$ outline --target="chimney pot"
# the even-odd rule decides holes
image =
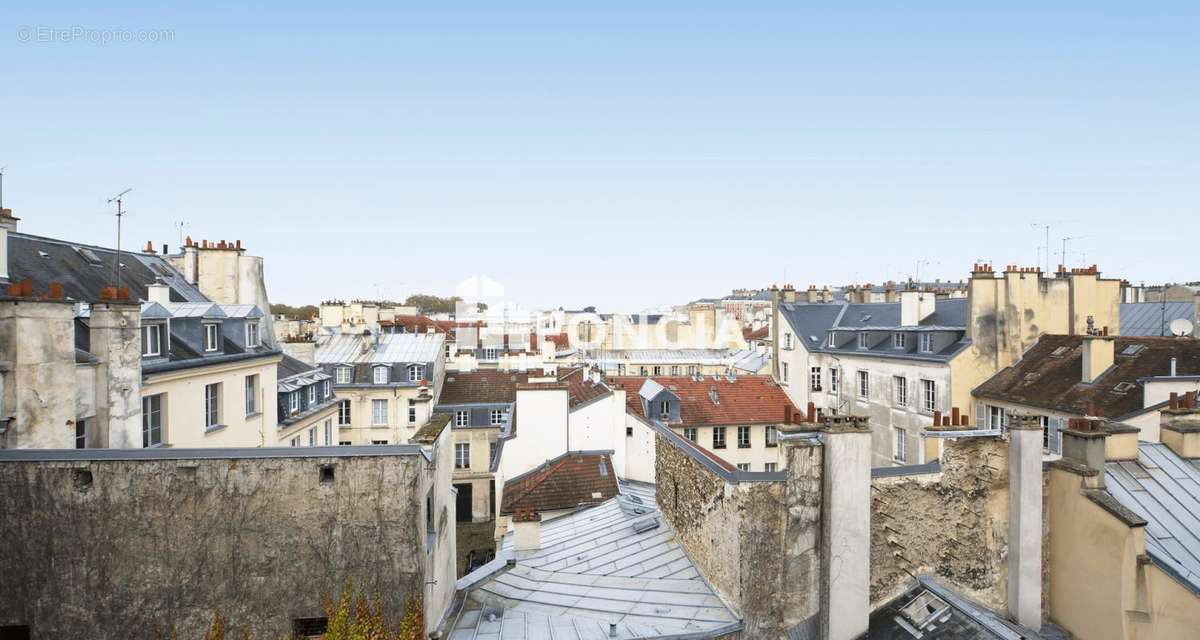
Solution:
[[[806,421],[813,424],[816,420],[816,415],[815,406],[814,402],[810,401],[807,404]]]

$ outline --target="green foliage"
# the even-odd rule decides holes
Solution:
[[[389,624],[383,617],[381,600],[378,593],[371,604],[363,593],[355,594],[352,585],[349,581],[338,601],[326,600],[324,608],[328,622],[326,633],[322,636],[322,640],[418,640],[424,637],[424,627],[423,612],[420,598],[408,598],[406,602],[405,614],[396,624]]]
[[[454,313],[456,310],[456,304],[462,299],[457,296],[452,296],[448,298],[442,298],[437,296],[425,294],[412,294],[406,299],[404,304],[407,306],[415,306],[422,314],[445,313]]]
[[[270,312],[274,315],[284,315],[290,319],[303,320],[314,318],[319,314],[319,308],[314,305],[305,305],[298,307],[294,307],[282,303],[270,304]]]

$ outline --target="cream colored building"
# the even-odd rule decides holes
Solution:
[[[318,323],[320,327],[331,328],[340,328],[346,332],[355,328],[376,331],[380,329],[380,323],[394,321],[397,316],[410,316],[419,314],[416,307],[403,305],[388,301],[356,300],[347,301],[334,300],[322,302],[319,308]]]
[[[334,391],[339,400],[337,419],[339,444],[400,444],[408,442],[415,430],[429,420],[440,393],[445,372],[444,339],[443,334],[385,334],[365,329],[360,333],[336,333],[319,337],[314,359],[333,380]]]
[[[319,367],[284,354],[277,368],[277,377],[278,443],[293,446],[330,446],[338,444],[339,430],[336,424],[338,409],[338,398],[333,394],[332,378]]]

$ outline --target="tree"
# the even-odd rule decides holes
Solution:
[[[453,296],[446,298],[428,294],[412,294],[406,299],[404,305],[416,307],[419,312],[424,314],[445,313],[455,313],[457,309],[457,305],[462,299],[457,296]]]
[[[289,305],[281,303],[270,304],[270,312],[274,315],[282,315],[290,319],[303,320],[311,319],[319,314],[319,308],[314,305],[305,305],[298,307],[293,307]]]

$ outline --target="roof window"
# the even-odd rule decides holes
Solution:
[[[1122,350],[1120,355],[1125,356],[1133,356],[1139,353],[1145,349],[1145,345],[1141,344],[1132,344],[1127,346]]]

